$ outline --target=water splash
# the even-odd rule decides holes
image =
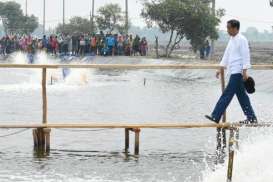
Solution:
[[[86,85],[88,82],[89,74],[88,69],[73,69],[69,72],[71,73],[65,78],[65,83],[70,85],[73,84],[82,85]]]
[[[63,77],[63,69],[48,69],[47,72],[47,79],[48,85],[60,85],[64,86],[66,85],[73,86],[85,85],[88,83],[88,79],[89,75],[91,72],[87,69],[70,69],[70,73],[67,77]],[[17,70],[15,74],[23,74],[28,78],[17,84],[15,85],[10,85],[3,88],[8,88],[8,90],[16,89],[20,88],[20,85],[28,90],[31,88],[40,88],[40,85],[42,74],[40,69],[20,69],[19,71]],[[44,52],[40,52],[35,55],[35,64],[59,64],[61,63],[61,59],[49,55]],[[22,52],[16,52],[10,56],[10,61],[15,64],[28,64],[28,60],[26,54]],[[74,61],[70,63],[76,64],[80,64],[82,62],[79,58]]]
[[[272,173],[273,165],[273,154],[272,156],[273,146],[272,144],[273,140],[272,129],[258,129],[254,131],[252,130],[249,135],[245,140],[240,142],[240,150],[236,152],[234,160],[233,177],[233,181],[242,182],[273,182],[273,171]],[[216,169],[212,169],[208,167],[203,173],[203,178],[199,182],[213,182],[226,181],[227,175],[227,159],[226,163],[222,165],[216,166]]]
[[[12,54],[10,58],[10,60],[13,62],[11,63],[18,64],[26,64],[28,63],[26,54],[25,54],[22,52],[17,52],[13,54]]]

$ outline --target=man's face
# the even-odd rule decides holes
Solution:
[[[234,36],[240,31],[238,29],[233,27],[228,23],[227,26],[227,31],[230,36]]]

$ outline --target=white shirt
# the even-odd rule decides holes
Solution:
[[[220,66],[226,67],[228,70],[228,74],[233,74],[242,73],[243,69],[247,69],[251,68],[250,59],[250,53],[248,41],[244,36],[238,33],[237,35],[233,37],[233,35],[230,39],[227,46],[223,57],[220,63]]]

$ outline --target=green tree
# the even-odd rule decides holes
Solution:
[[[28,34],[33,32],[38,26],[38,18],[33,15],[29,16],[27,16],[23,15],[23,12],[21,8],[20,4],[17,3],[12,1],[7,1],[9,2],[0,2],[0,16],[3,21],[2,20],[4,27],[6,33],[11,33]]]
[[[22,19],[23,24],[21,25],[22,33],[29,34],[33,32],[34,32],[35,29],[38,28],[39,24],[38,22],[38,18],[33,15],[29,16],[24,16]]]
[[[184,39],[189,40],[192,46],[194,51],[198,50],[204,45],[206,38],[214,39],[218,38],[217,30],[217,26],[220,22],[220,18],[223,14],[223,10],[217,12],[217,17],[213,16],[212,11],[209,5],[209,1],[199,0],[155,0],[151,2],[145,2],[144,7],[141,14],[145,19],[149,27],[151,27],[155,24],[160,28],[163,33],[170,33],[169,41],[166,47],[165,54],[166,57],[169,57],[177,45]]]
[[[124,33],[126,28],[125,25],[124,14],[121,9],[121,7],[117,4],[113,4],[111,3],[99,8],[97,17],[96,18],[96,22],[99,29],[103,31],[108,31],[112,32],[113,31],[117,31],[121,33]]]
[[[88,19],[76,16],[74,17],[72,17],[67,24],[63,25],[64,24],[59,24],[56,29],[56,32],[59,33],[65,33],[72,34],[77,32],[78,33],[89,33],[91,29],[90,21]]]

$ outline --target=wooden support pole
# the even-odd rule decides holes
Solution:
[[[239,133],[240,129],[239,128],[236,128],[235,132],[236,130],[235,139],[236,145],[236,149],[239,150],[239,137],[240,137]]]
[[[38,150],[41,151],[45,151],[45,139],[44,132],[42,128],[38,128],[37,130],[38,136]]]
[[[216,151],[219,152],[221,151],[222,145],[222,138],[221,131],[222,133],[222,128],[217,128],[217,132],[216,136],[217,142],[217,146]]]
[[[44,128],[43,130],[45,141],[45,152],[48,153],[50,152],[50,135],[51,129],[47,128]]]
[[[37,154],[39,154],[39,156],[43,156],[44,154],[48,154],[50,151],[50,135],[51,129],[47,128],[35,128],[37,129],[33,129],[33,135],[34,145],[34,149]]]
[[[224,128],[217,128],[217,133],[216,137],[217,141],[216,154],[217,158],[216,161],[222,163],[224,162],[224,158],[226,146],[226,129]],[[222,92],[223,93],[225,89],[225,74],[224,69],[220,69],[221,72],[220,73],[221,88]],[[225,125],[226,121],[226,113],[225,111],[222,118],[222,121]]]
[[[43,108],[42,106],[43,110],[43,114],[42,118],[43,124],[47,124],[47,98],[46,83],[46,78],[47,74],[46,72],[46,68],[43,68],[42,71],[42,94]]]
[[[234,155],[235,151],[234,146],[235,141],[234,134],[234,130],[232,127],[230,130],[229,145],[229,156],[228,167],[227,178],[227,182],[232,182],[233,168]]]
[[[139,135],[141,130],[138,128],[137,128],[133,130],[135,133],[135,150],[134,151],[135,155],[139,155],[139,145],[140,135]]]
[[[38,148],[38,140],[37,129],[33,129],[33,139],[34,145],[34,149]]]
[[[130,138],[129,140],[130,136],[129,134],[131,133],[129,133],[130,129],[126,128],[125,129],[125,152],[128,153],[129,151],[129,146],[130,142],[129,144],[130,140]]]

